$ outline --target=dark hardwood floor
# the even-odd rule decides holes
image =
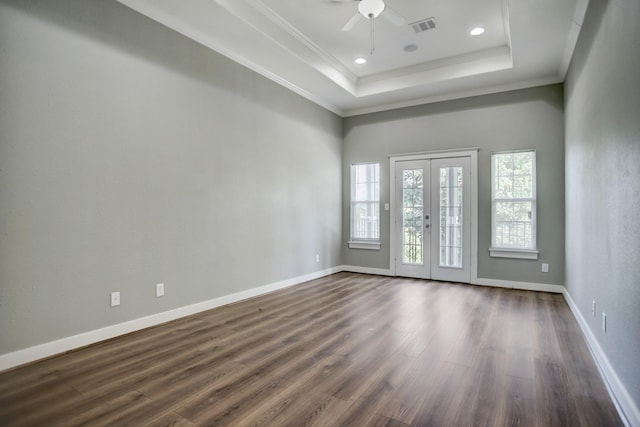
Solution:
[[[340,273],[274,293],[219,308],[111,340],[0,374],[0,426],[125,426],[260,425],[283,426],[613,426],[622,425],[573,316],[561,295],[345,273]]]

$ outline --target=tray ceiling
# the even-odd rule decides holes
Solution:
[[[386,4],[405,19],[404,25],[396,25],[383,14],[374,19],[374,50],[371,54],[371,29],[369,20],[362,17],[350,31],[342,31],[343,26],[357,11],[358,1],[349,0],[118,0],[137,11],[279,83],[342,116],[347,116],[400,107],[558,82],[563,82],[589,0],[387,0]],[[417,33],[411,24],[430,18],[436,27]],[[470,35],[470,30],[481,26],[486,32],[477,36]],[[366,64],[356,64],[356,58],[366,58]]]

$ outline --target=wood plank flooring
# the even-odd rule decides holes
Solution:
[[[622,425],[569,308],[560,295],[417,280],[342,273],[167,323],[0,374],[0,426],[311,426],[617,426]]]

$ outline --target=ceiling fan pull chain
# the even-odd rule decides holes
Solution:
[[[374,49],[375,51],[374,40],[374,16],[373,14],[369,14],[370,26],[370,30],[371,46],[370,55],[373,55]]]

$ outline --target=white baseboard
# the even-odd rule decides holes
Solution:
[[[495,279],[477,278],[471,284],[494,287],[497,287],[513,289],[539,291],[553,293],[563,293],[565,288],[559,285],[548,284],[527,282],[509,281]],[[389,269],[385,269],[373,268],[349,265],[344,265],[340,267],[342,271],[367,274],[389,276],[394,276],[393,272]]]
[[[341,266],[341,271],[357,273],[369,274],[374,275],[391,276],[393,275],[390,269],[385,269],[373,268],[357,266],[347,265]]]
[[[536,283],[529,282],[509,281],[494,279],[477,278],[472,284],[495,287],[523,290],[527,290],[544,292],[555,293],[564,293],[565,288],[563,286],[550,284]]]
[[[599,344],[587,322],[566,289],[563,294],[566,301],[578,323],[585,337],[593,358],[615,406],[622,420],[626,426],[640,426],[640,410],[629,394],[628,391],[613,368]]]
[[[95,343],[197,313],[207,310],[299,284],[342,271],[342,267],[335,267],[269,284],[248,290],[163,312],[114,325],[45,343],[6,354],[0,355],[0,372],[28,363]]]

